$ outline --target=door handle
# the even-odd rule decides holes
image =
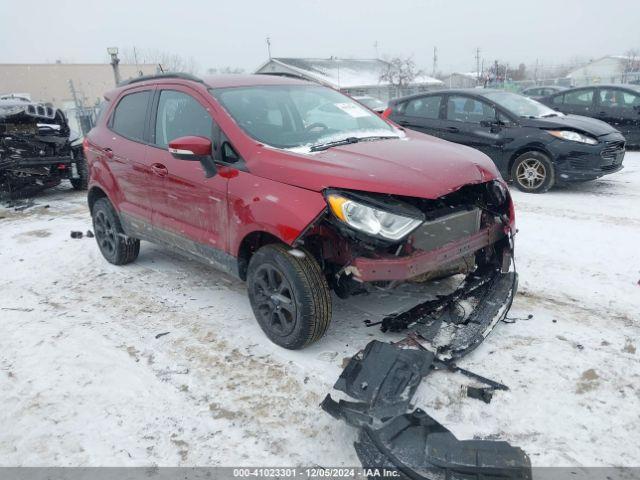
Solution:
[[[164,165],[157,163],[155,163],[151,165],[151,169],[154,174],[161,176],[165,176],[168,174],[168,170]]]
[[[112,159],[113,159],[114,155],[112,149],[107,147],[107,148],[104,149],[104,152],[107,158]]]
[[[599,114],[597,115],[601,116],[605,116],[606,114],[606,112],[602,111],[597,113]]]
[[[446,128],[446,131],[453,133],[458,133],[460,131],[458,127],[451,126]]]

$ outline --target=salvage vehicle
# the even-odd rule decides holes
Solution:
[[[70,130],[64,113],[50,105],[32,102],[23,96],[4,96],[0,101],[0,193],[7,197],[25,196],[42,189],[58,185],[64,179],[69,179],[74,189],[81,190],[87,188],[88,172],[82,153],[81,143],[76,142],[70,136]]]
[[[626,139],[628,146],[640,147],[640,85],[614,84],[575,88],[541,98],[540,101],[554,109],[569,114],[576,114],[594,118],[604,121],[621,132]]]
[[[619,131],[602,121],[581,116],[563,114],[527,97],[506,91],[487,89],[462,89],[458,90],[440,90],[434,93],[420,94],[393,100],[383,115],[402,126],[475,148],[491,157],[504,178],[513,181],[517,188],[527,193],[544,193],[556,184],[596,179],[622,169],[625,152],[625,138]]]
[[[444,348],[450,357],[476,346],[505,314],[516,291],[516,275],[510,269],[515,216],[509,191],[491,160],[481,152],[415,132],[405,131],[335,90],[301,80],[269,75],[227,75],[202,79],[184,74],[163,74],[130,80],[105,95],[104,113],[83,141],[90,172],[88,199],[98,246],[106,260],[120,266],[134,261],[139,253],[141,239],[158,243],[246,280],[251,305],[261,328],[274,343],[295,350],[318,340],[327,331],[332,313],[331,289],[343,299],[373,289],[391,289],[403,282],[421,282],[458,273],[468,274],[462,288],[428,306],[430,312],[472,294],[481,305],[469,319],[453,317],[445,322],[456,327],[451,341]],[[427,306],[420,304],[387,322],[386,329],[398,329],[425,318]],[[308,113],[328,104],[333,112],[322,121],[308,121]]]

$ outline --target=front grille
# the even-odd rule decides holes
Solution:
[[[608,142],[601,152],[601,157],[605,160],[611,161],[612,162],[616,161],[619,155],[624,153],[625,149],[625,141],[616,141],[614,142]]]
[[[475,208],[470,210],[464,210],[438,218],[433,220],[427,221],[414,232],[413,237],[413,246],[420,250],[429,251],[440,247],[452,241],[458,240],[472,235],[480,230],[480,209]]]
[[[579,169],[583,169],[587,167],[588,165],[588,161],[587,159],[579,158],[569,158],[569,163],[572,168]]]
[[[617,163],[609,165],[601,166],[601,170],[606,172],[616,170],[621,165],[618,163]]]

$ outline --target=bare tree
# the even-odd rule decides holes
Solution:
[[[400,57],[394,57],[385,63],[384,70],[380,73],[379,80],[381,82],[387,82],[396,89],[397,95],[401,95],[403,90],[407,87],[419,76],[423,74],[423,71],[417,69],[415,63],[411,57],[404,58]]]
[[[160,66],[162,71],[169,72],[180,72],[193,74],[197,74],[199,70],[199,66],[193,57],[184,57],[180,55],[163,51],[156,49],[148,49],[124,48],[121,55],[123,63],[138,64],[154,64]]]

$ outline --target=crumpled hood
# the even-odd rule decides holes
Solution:
[[[474,149],[408,130],[405,138],[363,142],[329,148],[328,150],[306,154],[260,147],[248,163],[250,171],[257,176],[319,192],[330,187],[433,199],[457,190],[465,185],[481,183],[500,177],[495,165],[486,155]]]
[[[565,116],[529,119],[521,118],[522,125],[531,127],[547,129],[569,129],[583,132],[596,137],[609,134],[618,131],[608,124],[598,119],[576,115],[567,115]]]

